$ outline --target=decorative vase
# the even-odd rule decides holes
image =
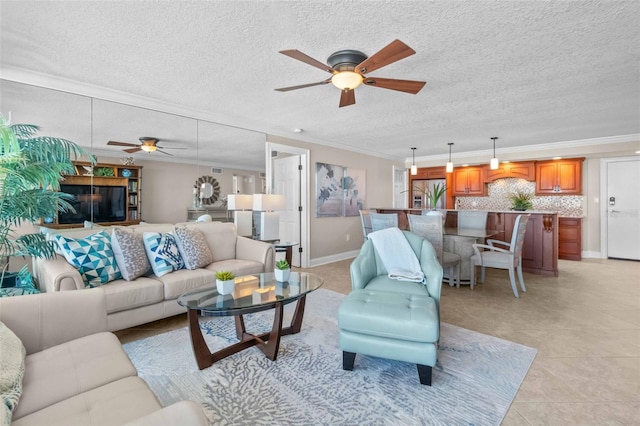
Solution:
[[[290,273],[290,269],[275,269],[274,272],[276,280],[276,281],[280,282],[284,282],[288,281]]]
[[[218,293],[222,295],[225,295],[233,293],[235,285],[235,281],[236,280],[233,279],[229,280],[216,280],[216,285]]]
[[[426,215],[433,216],[440,216],[442,219],[444,225],[445,219],[445,217],[443,213],[435,209],[434,209],[427,211]]]

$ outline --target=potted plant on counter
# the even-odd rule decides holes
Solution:
[[[276,281],[281,282],[288,281],[290,273],[290,266],[286,259],[281,259],[276,263],[274,272]]]
[[[514,193],[509,197],[511,201],[513,210],[518,211],[525,211],[530,209],[533,207],[532,200],[533,196],[532,194],[518,191]]]
[[[222,295],[226,295],[230,294],[234,291],[235,283],[235,276],[232,272],[228,271],[216,271],[216,286],[218,293]]]

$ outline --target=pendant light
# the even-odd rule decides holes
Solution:
[[[493,170],[497,170],[499,167],[499,161],[496,156],[495,151],[495,143],[498,138],[499,137],[491,137],[491,138],[493,141],[493,157],[490,161],[490,169]]]
[[[416,147],[412,147],[411,150],[412,150],[413,160],[411,168],[411,175],[417,175],[417,168],[415,164],[415,150],[417,149]]]
[[[453,171],[453,164],[451,160],[451,148],[454,143],[448,143],[449,147],[449,160],[446,164],[446,173],[452,173]]]

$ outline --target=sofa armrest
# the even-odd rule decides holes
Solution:
[[[107,317],[104,290],[100,288],[94,288],[81,291],[46,293],[0,298],[0,320],[4,323],[21,339],[28,353],[38,352],[45,349],[74,339],[101,332],[107,331]]]
[[[85,289],[85,284],[80,274],[76,268],[67,262],[65,258],[57,254],[53,259],[44,259],[34,258],[33,263],[34,274],[38,280],[41,292],[51,292],[67,290]]]
[[[436,302],[439,314],[440,311],[440,304],[442,285],[443,273],[443,269],[437,258],[434,248],[427,240],[423,240],[419,260],[423,273],[425,274],[427,290],[429,294]]]
[[[264,264],[264,272],[271,272],[274,268],[274,249],[272,244],[257,240],[238,236],[236,242],[236,259],[249,260],[258,262]]]
[[[185,426],[198,425],[207,426],[209,423],[205,415],[201,405],[191,401],[180,401],[128,423],[127,426],[139,426],[178,425]]]
[[[373,245],[368,239],[362,247],[359,254],[350,265],[350,272],[352,285],[352,289],[363,289],[377,274],[377,267]]]

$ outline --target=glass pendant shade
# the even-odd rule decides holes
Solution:
[[[334,75],[331,79],[332,84],[336,87],[342,90],[352,90],[359,86],[362,82],[363,78],[361,74],[351,71],[343,71]]]
[[[448,143],[449,147],[449,160],[446,164],[446,173],[452,173],[453,171],[453,164],[451,160],[451,151],[452,145],[455,143]]]
[[[499,167],[499,161],[495,153],[495,143],[498,138],[499,137],[492,137],[493,145],[493,157],[490,161],[490,169],[493,170],[497,170]]]
[[[418,148],[413,147],[411,148],[412,152],[412,165],[410,171],[411,175],[417,175],[417,167],[415,164],[415,150]]]

